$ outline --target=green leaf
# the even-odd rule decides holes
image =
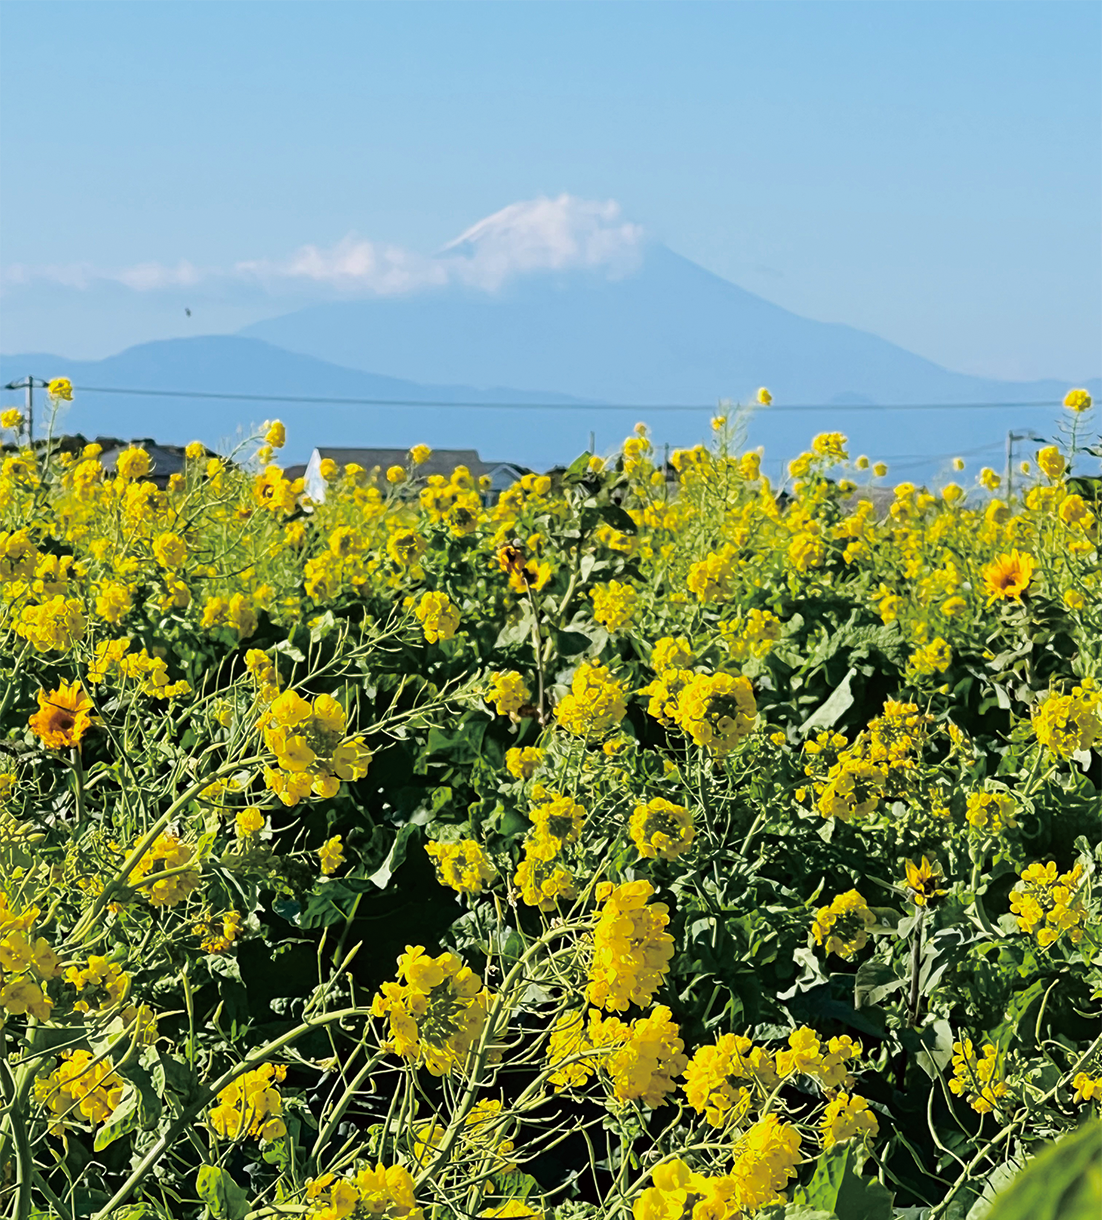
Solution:
[[[207,1205],[210,1215],[221,1220],[243,1220],[248,1211],[248,1197],[246,1191],[235,1182],[228,1172],[215,1166],[204,1165],[198,1170],[197,1181],[197,1189],[200,1199]]]
[[[404,863],[412,840],[419,841],[421,830],[420,825],[408,824],[399,829],[387,858],[377,871],[368,878],[380,889],[385,889],[395,871]]]
[[[1066,1136],[1034,1158],[1006,1190],[997,1196],[987,1220],[1096,1220],[1102,1212],[1102,1121],[1090,1120],[1077,1131]]]
[[[836,1214],[848,1220],[892,1220],[893,1194],[876,1179],[861,1177],[856,1170],[858,1150],[850,1141],[833,1147],[821,1154],[815,1163],[815,1171],[807,1186],[797,1191],[793,1203],[806,1204]]]
[[[953,1031],[948,1021],[938,1020],[922,1030],[919,1035],[923,1048],[917,1052],[915,1061],[932,1080],[937,1078],[952,1058],[953,1048]]]
[[[894,967],[888,963],[873,960],[863,963],[857,970],[854,988],[854,1006],[858,1009],[879,1004],[884,998],[905,985],[906,980],[898,974]]]
[[[634,521],[625,509],[617,505],[610,504],[601,506],[597,511],[600,518],[607,525],[625,534],[634,534],[638,531]]]
[[[126,1091],[120,1103],[112,1113],[110,1119],[97,1131],[94,1142],[94,1151],[99,1152],[137,1127],[140,1094],[136,1088],[131,1085]]]
[[[851,667],[841,682],[826,700],[802,725],[802,732],[806,735],[815,729],[830,729],[854,703],[854,696],[851,690],[851,682],[856,673],[855,669]]]

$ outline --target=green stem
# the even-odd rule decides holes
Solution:
[[[176,814],[191,800],[217,779],[243,767],[264,761],[263,754],[249,758],[228,763],[190,785],[154,824],[133,849],[114,878],[107,884],[73,929],[66,943],[73,946],[93,926],[116,893],[122,888],[131,873]]]
[[[226,1088],[236,1079],[269,1059],[279,1050],[319,1027],[353,1017],[369,1015],[369,1009],[349,1008],[335,1011],[298,1025],[278,1038],[251,1052],[238,1064],[228,1070],[212,1084],[202,1089],[196,1099],[183,1109],[155,1143],[104,1207],[94,1214],[91,1220],[108,1220],[127,1199],[188,1124]]]

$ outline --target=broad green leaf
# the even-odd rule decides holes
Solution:
[[[860,1176],[856,1170],[858,1150],[851,1141],[833,1147],[822,1153],[815,1163],[815,1170],[807,1186],[797,1191],[793,1202],[812,1206],[838,1215],[846,1220],[892,1220],[893,1194],[877,1180]]]
[[[813,731],[831,728],[854,703],[854,696],[851,689],[851,682],[857,671],[851,667],[841,682],[826,700],[802,725],[802,732],[806,735]]]
[[[120,1103],[112,1113],[110,1119],[97,1131],[94,1142],[94,1150],[98,1152],[106,1148],[116,1140],[133,1131],[137,1127],[140,1095],[136,1087],[131,1084],[126,1090]]]
[[[214,1166],[204,1165],[198,1170],[197,1181],[197,1191],[200,1198],[207,1206],[211,1216],[223,1220],[242,1220],[249,1210],[247,1192],[237,1184],[227,1171]]]
[[[863,963],[858,969],[854,987],[854,1005],[858,1009],[879,1004],[884,998],[905,985],[906,981],[891,964],[874,960]]]
[[[996,1197],[986,1220],[1097,1220],[1102,1213],[1102,1123],[1095,1118],[1043,1151],[1026,1166],[1007,1189]]]

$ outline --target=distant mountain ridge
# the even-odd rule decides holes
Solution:
[[[1068,383],[1061,381],[1006,382],[955,373],[867,332],[799,317],[659,246],[648,246],[635,272],[610,279],[607,270],[546,271],[514,278],[492,293],[457,281],[406,295],[350,299],[301,309],[248,327],[237,335],[214,335],[147,342],[100,361],[73,361],[47,354],[0,356],[0,383],[24,376],[69,376],[76,385],[193,392],[185,398],[78,393],[63,426],[86,435],[150,436],[169,444],[198,439],[215,448],[264,418],[280,417],[288,424],[287,462],[302,462],[319,445],[404,448],[420,441],[441,448],[477,448],[484,458],[518,462],[538,470],[572,459],[592,441],[599,452],[609,451],[640,419],[651,425],[658,445],[689,446],[711,436],[710,419],[721,399],[749,402],[760,384],[772,390],[776,408],[753,413],[745,440],[766,446],[766,468],[773,474],[818,431],[841,430],[851,438],[850,451],[888,459],[899,478],[932,479],[957,452],[978,464],[1000,465],[1008,431],[1053,437]],[[521,404],[520,408],[299,404],[277,401],[280,396],[441,403]],[[990,403],[983,409],[898,410],[902,405]],[[220,394],[254,395],[257,401],[199,397]],[[1102,397],[1102,379],[1077,382]],[[1023,402],[1048,404],[1034,409],[997,405]],[[692,411],[663,410],[672,404],[700,406]],[[801,405],[824,405],[826,410],[796,410]],[[8,391],[4,405],[19,401]]]
[[[953,452],[967,451],[980,461],[998,464],[1008,430],[1051,436],[1061,414],[1059,407],[885,412],[851,409],[875,405],[1060,402],[1070,385],[1058,379],[1013,383],[954,372],[876,336],[848,326],[802,318],[711,273],[663,246],[647,246],[638,269],[619,278],[578,270],[517,278],[492,295],[457,283],[413,294],[316,305],[248,326],[241,333],[345,366],[431,382],[504,383],[527,389],[546,385],[586,400],[638,404],[637,417],[653,424],[657,438],[681,446],[708,437],[707,414],[662,412],[661,405],[751,400],[758,386],[768,385],[778,406],[828,404],[830,412],[759,412],[750,424],[749,443],[766,445],[767,458],[789,458],[819,430],[838,429],[850,436],[853,450],[909,460],[908,477],[931,477]],[[602,414],[596,427],[599,450],[622,436],[634,420],[627,412]],[[1078,382],[1098,395],[1102,379]],[[556,461],[569,455],[554,447]],[[559,439],[552,427],[549,448]]]
[[[316,305],[251,325],[239,333],[338,364],[418,381],[513,385],[527,390],[546,386],[583,399],[656,405],[732,398],[745,400],[766,383],[780,401],[791,403],[929,403],[1061,398],[1068,385],[1062,381],[1004,382],[949,371],[886,340],[848,326],[802,318],[714,274],[662,246],[650,246],[637,273],[617,278],[583,271],[523,277],[491,295],[456,284],[416,293]]]
[[[152,437],[172,445],[198,439],[217,448],[266,418],[280,417],[288,426],[289,442],[285,457],[290,461],[303,461],[317,444],[392,444],[404,448],[423,439],[426,426],[432,429],[436,446],[454,447],[470,435],[461,409],[278,402],[279,397],[384,400],[388,403],[575,403],[579,400],[552,391],[532,392],[500,387],[480,388],[462,385],[430,385],[344,368],[252,338],[215,335],[144,343],[102,360],[74,361],[49,353],[0,355],[0,385],[26,377],[68,376],[78,389],[74,402],[65,408],[63,428],[90,436]],[[196,397],[166,397],[80,392],[81,386],[128,390],[193,391]],[[204,398],[202,394],[255,395],[258,401]],[[20,404],[22,394],[7,391],[3,405]],[[489,457],[512,457],[495,451]]]

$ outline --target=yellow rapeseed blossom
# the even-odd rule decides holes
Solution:
[[[544,751],[536,747],[515,747],[508,750],[505,757],[506,767],[510,774],[519,780],[529,780],[536,772],[544,760]]]
[[[413,1178],[405,1167],[398,1165],[386,1166],[378,1162],[374,1167],[366,1166],[349,1177],[337,1177],[332,1172],[307,1180],[308,1220],[349,1220],[353,1217],[379,1217],[398,1220],[423,1220],[423,1212],[415,1203]]]
[[[437,591],[425,592],[416,606],[415,615],[421,623],[425,639],[430,643],[452,639],[460,626],[460,611],[445,593]]]
[[[1092,402],[1091,396],[1085,389],[1073,389],[1068,392],[1063,401],[1065,407],[1077,413],[1082,413],[1090,409]]]
[[[254,1070],[245,1072],[219,1093],[208,1118],[211,1128],[222,1138],[230,1140],[255,1139],[263,1143],[280,1138],[286,1134],[286,1126],[282,1117],[283,1105],[278,1086],[286,1077],[286,1066],[266,1063]]]
[[[966,818],[971,829],[977,834],[987,837],[995,837],[1016,826],[1016,802],[1010,794],[1003,792],[974,792],[967,795]]]
[[[329,876],[337,872],[344,862],[342,836],[336,835],[329,839],[318,849],[319,865],[323,874]]]
[[[490,996],[477,976],[454,953],[446,952],[435,958],[429,957],[421,946],[409,946],[398,960],[398,981],[384,983],[372,1002],[372,1015],[388,1019],[390,1035],[385,1048],[410,1061],[423,1063],[434,1075],[443,1075],[463,1066],[468,1053],[479,1037],[485,1024]]]
[[[773,1056],[762,1047],[756,1047],[748,1037],[727,1033],[719,1036],[714,1045],[700,1046],[684,1071],[687,1102],[712,1126],[717,1128],[742,1121],[754,1102],[755,1096],[771,1092],[779,1082]]]
[[[34,1099],[56,1118],[52,1129],[59,1134],[63,1132],[66,1122],[83,1120],[93,1125],[106,1123],[122,1100],[124,1088],[123,1080],[115,1071],[111,1059],[93,1055],[89,1050],[76,1049],[64,1053],[57,1068],[47,1075],[38,1077],[34,1084]]]
[[[173,907],[183,901],[200,886],[200,874],[194,846],[184,841],[171,831],[167,830],[161,833],[139,860],[130,873],[128,883],[153,907]]]
[[[711,675],[695,675],[677,697],[676,722],[695,742],[719,757],[727,754],[752,731],[757,717],[757,709],[751,684],[745,676],[720,673]]]
[[[631,622],[638,603],[638,595],[632,585],[613,580],[606,585],[597,586],[591,593],[594,607],[594,619],[607,627],[609,631],[617,631]]]
[[[865,900],[856,889],[834,897],[830,904],[819,909],[811,928],[817,944],[824,945],[827,954],[833,953],[844,958],[853,958],[868,942],[868,930],[876,921]]]
[[[520,674],[513,671],[492,674],[488,701],[495,705],[498,715],[507,715],[516,720],[521,709],[530,703],[531,691]]]
[[[665,929],[669,921],[666,904],[649,902],[655,891],[648,881],[638,880],[615,886],[604,882],[598,887],[597,896],[602,903],[601,912],[594,934],[593,957],[589,972],[588,1001],[596,1007],[608,1011],[624,1011],[632,1003],[643,1006],[648,1004],[668,971],[674,948],[673,938]]]
[[[576,670],[571,681],[570,691],[555,708],[555,716],[561,726],[576,736],[604,736],[624,718],[627,710],[625,685],[612,678],[608,667],[584,661]]]
[[[966,1037],[953,1044],[952,1068],[953,1075],[949,1082],[949,1088],[955,1095],[965,1097],[973,1109],[981,1114],[991,1112],[1010,1091],[1004,1079],[1004,1067],[1002,1057],[997,1047],[989,1043],[984,1045],[981,1055],[977,1055],[970,1038]]]
[[[868,1141],[879,1132],[879,1123],[875,1113],[870,1110],[867,1100],[859,1095],[839,1092],[829,1100],[820,1122],[820,1128],[824,1150],[854,1137]]]
[[[440,882],[462,894],[476,895],[495,878],[495,871],[483,850],[475,841],[467,839],[456,843],[428,842],[425,847],[426,852],[435,864],[437,877]]]
[[[1067,873],[1060,874],[1054,861],[1044,864],[1036,861],[1021,872],[1019,881],[1009,896],[1010,905],[1021,931],[1034,936],[1040,948],[1048,948],[1066,933],[1071,944],[1078,944],[1083,936],[1083,924],[1086,913],[1081,889],[1084,878],[1083,866],[1077,862]]]
[[[1066,760],[1079,751],[1089,750],[1102,736],[1102,692],[1086,684],[1074,688],[1070,695],[1049,694],[1033,712],[1033,727],[1038,741],[1058,757]]]
[[[690,849],[694,840],[695,832],[692,814],[685,806],[677,805],[659,796],[644,803],[637,804],[632,815],[629,828],[632,840],[642,857],[650,859],[674,860]]]

